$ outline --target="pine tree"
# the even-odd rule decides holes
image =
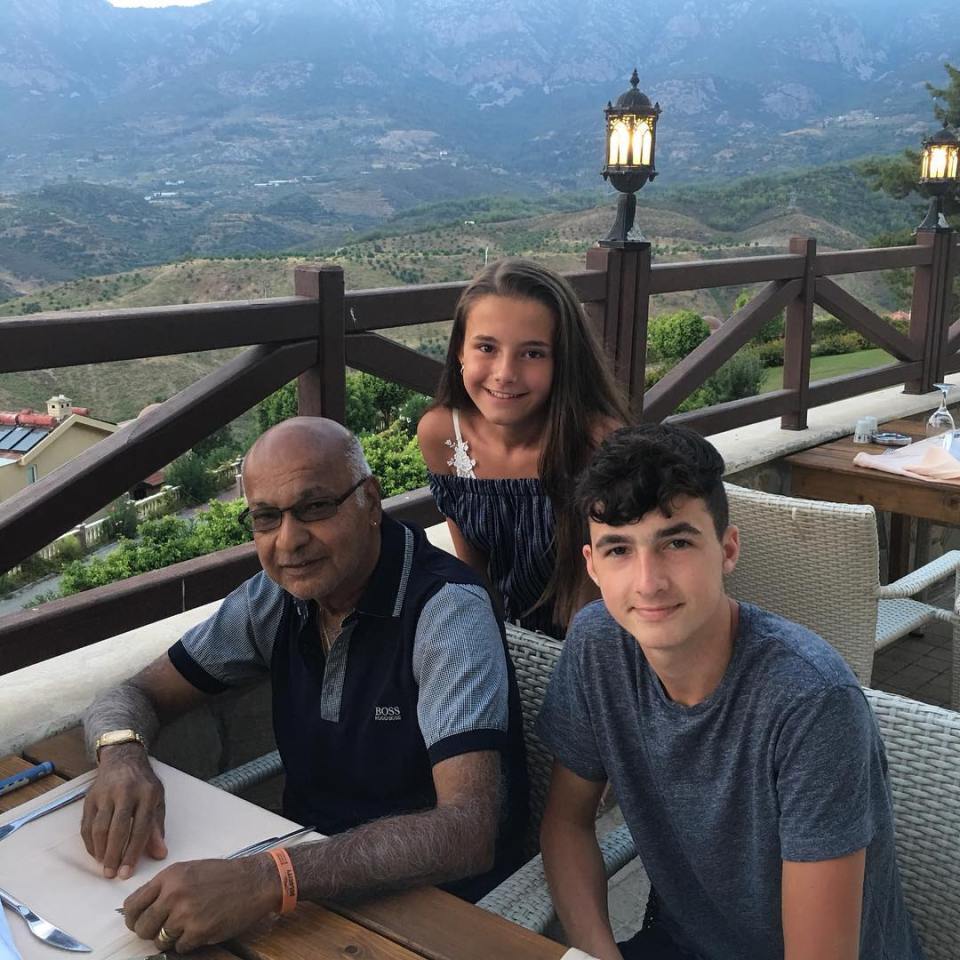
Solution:
[[[899,157],[870,159],[860,164],[860,169],[868,178],[874,188],[898,198],[903,198],[915,193],[928,198],[929,194],[918,182],[920,167],[920,152],[908,149]],[[956,132],[960,127],[960,69],[946,62],[945,67],[948,77],[947,85],[939,88],[930,83],[925,84],[933,100],[933,112],[936,119]],[[956,226],[960,221],[960,187],[944,195],[944,213]]]

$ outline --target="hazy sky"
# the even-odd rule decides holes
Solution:
[[[209,0],[108,0],[111,4],[117,7],[155,7],[178,6],[192,6],[207,2]]]

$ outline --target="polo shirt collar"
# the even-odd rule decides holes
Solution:
[[[414,544],[413,532],[407,527],[383,513],[381,524],[381,547],[378,561],[365,589],[357,604],[358,613],[387,618],[395,618],[400,616],[412,565]]]
[[[366,587],[359,600],[356,609],[358,613],[387,618],[400,617],[413,560],[414,539],[412,530],[383,513],[380,527],[381,543],[379,558]],[[295,606],[302,621],[309,620],[311,602],[295,599]]]

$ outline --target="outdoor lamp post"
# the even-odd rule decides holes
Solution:
[[[945,124],[943,129],[937,134],[924,140],[922,146],[921,169],[920,183],[926,186],[931,195],[927,214],[917,229],[922,230],[949,229],[949,225],[943,214],[943,196],[960,184],[960,143]]]
[[[656,177],[655,162],[656,125],[661,109],[658,103],[652,105],[649,98],[638,89],[639,77],[635,68],[630,79],[631,88],[620,96],[614,104],[608,102],[605,112],[605,161],[602,174],[620,194],[615,222],[608,236],[599,242],[601,246],[621,246],[633,242],[644,242],[642,235],[629,238],[634,222],[636,206],[635,193],[648,181]]]

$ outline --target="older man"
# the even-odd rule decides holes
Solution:
[[[447,882],[451,891],[473,900],[511,870],[527,806],[519,700],[502,633],[485,588],[464,564],[430,545],[421,531],[394,521],[381,512],[379,490],[355,437],[338,423],[318,418],[295,418],[270,429],[253,445],[244,463],[245,513],[264,570],[234,591],[211,618],[191,630],[166,653],[126,683],[98,697],[86,715],[87,740],[98,755],[99,775],[85,802],[82,838],[108,877],[129,878],[142,854],[165,857],[163,790],[148,762],[146,749],[160,724],[223,690],[271,676],[276,739],[286,773],[284,814],[331,837],[289,849],[299,896],[312,899],[357,896],[408,885]],[[282,872],[271,856],[264,854],[238,860],[211,860],[171,865],[129,897],[124,906],[128,925],[140,936],[181,952],[228,938],[285,903]]]

